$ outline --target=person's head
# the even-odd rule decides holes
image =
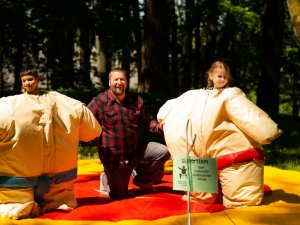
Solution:
[[[213,88],[216,89],[222,89],[228,87],[229,83],[231,80],[232,79],[228,65],[225,63],[221,61],[215,61],[214,64],[213,62],[207,72],[207,89]]]
[[[38,87],[39,79],[37,71],[35,69],[29,68],[28,69],[26,68],[20,73],[21,83],[22,81],[22,86],[26,91],[29,94],[34,94],[34,95],[38,94]]]
[[[120,68],[113,68],[109,73],[109,77],[108,75],[109,81],[109,85],[110,89],[116,97],[120,100],[119,97],[124,97],[126,93],[126,89],[128,84],[127,81],[127,77],[126,72],[124,69]]]

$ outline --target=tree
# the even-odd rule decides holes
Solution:
[[[79,50],[80,67],[78,73],[77,83],[81,86],[85,87],[92,86],[92,83],[90,77],[91,67],[91,63],[90,63],[92,48],[95,42],[94,22],[93,19],[94,19],[93,14],[91,9],[91,5],[87,5],[90,7],[86,7],[87,2],[83,1],[79,2],[81,10],[79,10],[79,12],[78,17],[82,19],[78,20],[79,24],[78,23],[79,29],[79,42],[80,52]]]
[[[289,60],[294,63],[292,64],[291,73],[293,78],[292,81],[292,94],[291,92],[292,100],[292,114],[294,117],[298,117],[300,110],[300,92],[299,85],[300,87],[299,76],[299,69],[300,65],[294,62],[296,62],[299,60]],[[299,53],[300,45],[300,1],[298,0],[287,0],[287,4],[289,12],[291,23],[292,28],[296,39],[296,43],[298,44],[298,51]],[[289,48],[289,53],[288,51],[287,57],[292,57],[290,56],[295,55],[295,49],[293,52],[292,48]],[[296,58],[300,57],[297,54]]]
[[[292,25],[294,32],[295,35],[297,40],[298,45],[300,46],[300,1],[298,0],[287,0],[287,4],[291,20]]]
[[[181,40],[182,46],[182,69],[183,67],[181,79],[180,93],[182,93],[188,90],[192,87],[192,77],[194,77],[194,74],[192,74],[192,66],[194,65],[193,52],[192,41],[193,37],[194,19],[194,1],[192,0],[186,0],[185,18]]]
[[[270,0],[265,0],[265,6],[264,13],[262,18],[263,28],[263,37],[262,60],[262,65],[260,78],[258,86],[257,99],[257,105],[270,114],[277,115],[279,108],[279,91],[280,73],[281,57],[282,53],[283,31],[284,4],[283,0],[274,1]]]
[[[139,7],[139,0],[132,0],[133,21],[133,32],[135,41],[134,44],[136,51],[136,52],[134,55],[136,65],[137,73],[139,76],[141,73],[141,63],[142,45],[142,30],[140,14],[141,13]]]
[[[170,2],[170,36],[171,34],[170,43],[170,71],[170,82],[167,88],[170,90],[171,95],[177,95],[179,92],[179,83],[178,58],[179,48],[177,35],[178,33],[178,24],[177,19],[178,21],[178,17],[176,14],[176,7],[175,2],[176,1],[172,0]]]
[[[298,115],[299,109],[299,84],[298,73],[300,65],[299,60],[299,51],[293,38],[298,37],[297,22],[299,16],[297,12],[299,1],[287,0],[291,17],[288,17],[287,8],[282,6],[284,1],[273,1],[267,0],[265,10],[261,1],[226,0],[213,1],[209,0],[187,1],[171,0],[113,0],[64,0],[17,0],[13,2],[8,0],[0,0],[0,63],[1,67],[0,80],[0,89],[6,91],[15,88],[15,92],[20,92],[19,72],[24,61],[32,61],[38,66],[43,86],[50,89],[65,88],[91,87],[90,75],[98,78],[97,88],[107,86],[107,71],[116,66],[122,66],[133,74],[138,73],[138,92],[155,92],[164,98],[176,96],[184,91],[205,85],[204,73],[210,63],[216,59],[223,59],[229,64],[236,86],[240,87],[250,98],[268,112],[275,113],[279,109],[280,113]],[[295,37],[292,32],[291,23],[294,27]],[[260,12],[264,11],[263,18]],[[17,78],[15,83],[13,77]]]
[[[219,13],[218,5],[217,1],[210,1],[206,4],[208,4],[208,14],[207,29],[206,42],[204,64],[204,68],[202,69],[208,69],[210,64],[215,60],[216,56],[217,40],[216,41],[218,30],[218,26],[217,28]],[[223,32],[224,36],[226,36],[225,32]],[[222,49],[225,49],[223,45]],[[230,32],[230,30],[227,31]],[[228,28],[230,27],[225,27]]]
[[[139,75],[139,91],[149,91],[154,93],[163,94],[168,94],[168,90],[165,85],[168,83],[169,79],[168,74],[169,74],[168,63],[169,34],[169,9],[168,0],[145,0],[145,15],[144,30],[142,52],[142,72],[140,77]]]
[[[21,89],[21,82],[19,78],[19,75],[21,71],[23,62],[23,46],[24,42],[25,26],[26,26],[25,19],[25,14],[24,10],[23,1],[19,0],[16,2],[15,15],[14,15],[16,19],[14,25],[13,23],[15,33],[14,37],[14,41],[16,50],[14,55],[15,75],[14,91],[16,92]]]

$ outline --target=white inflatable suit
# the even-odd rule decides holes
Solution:
[[[196,200],[206,203],[216,203],[222,195],[222,201],[225,207],[229,208],[233,208],[260,204],[263,197],[263,172],[264,158],[262,149],[262,145],[268,144],[283,133],[278,128],[277,124],[271,120],[269,116],[252,102],[246,98],[245,94],[238,88],[227,88],[222,90],[207,90],[201,89],[188,91],[177,98],[167,101],[160,109],[157,116],[158,120],[165,122],[164,129],[165,140],[168,148],[172,156],[176,155],[183,156],[187,155],[187,145],[192,146],[194,138],[194,148],[189,152],[189,156],[217,158],[218,172],[219,181],[222,191],[221,195],[209,193],[198,193]]]
[[[56,92],[50,92],[43,95],[34,95],[24,94],[0,98],[0,109],[1,113],[0,120],[0,216],[6,218],[19,219],[38,216],[45,212],[52,210],[70,210],[78,206],[73,190],[74,186],[74,181],[77,175],[77,170],[78,148],[79,141],[89,141],[99,136],[102,130],[100,125],[86,106],[81,102]]]

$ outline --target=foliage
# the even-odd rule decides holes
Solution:
[[[278,125],[283,132],[281,136],[270,144],[262,147],[265,149],[266,161],[266,165],[275,167],[285,169],[300,171],[300,141],[300,118],[295,118],[291,116],[285,115],[272,118]],[[149,111],[152,115],[156,116],[157,113],[160,106],[165,103],[166,99],[154,94],[144,93],[139,94],[144,100],[147,106]],[[97,151],[95,145],[95,141],[85,143],[81,142],[79,149],[79,158],[97,158]],[[161,143],[165,143],[164,142],[163,138],[151,136],[147,132],[147,139],[157,141]],[[131,90],[132,93],[136,93],[135,91]],[[145,136],[145,132],[141,134]]]
[[[98,94],[101,90],[94,88],[85,88],[81,89],[67,88],[60,88],[56,90],[58,92],[66,95],[73,98],[81,101],[87,105],[91,100],[94,97]]]
[[[299,153],[300,145],[300,119],[295,119],[290,116],[280,116],[280,117],[273,119],[278,123],[280,128],[283,132],[282,136],[277,139],[270,144],[264,146],[266,158],[266,162],[265,165],[279,168],[284,169],[300,171],[300,151]],[[97,150],[95,146],[95,141],[85,143],[81,141],[79,148],[79,159],[88,158],[97,158]],[[162,100],[154,99],[150,100],[150,97],[148,102],[159,102]],[[159,139],[155,141],[160,142],[164,140]],[[158,111],[157,110],[153,108],[154,111]]]
[[[300,46],[300,4],[299,0],[287,0],[287,2],[289,13],[291,18],[291,22],[295,35],[295,36],[297,40],[298,45]]]
[[[279,127],[283,132],[283,134],[269,145],[263,146],[266,151],[266,165],[274,166],[279,168],[286,169],[290,169],[300,171],[300,151],[299,153],[300,145],[300,120],[290,116],[280,116],[274,119],[278,123]]]
[[[272,147],[266,147],[266,165],[276,167],[282,169],[293,170],[300,171],[300,159],[299,148],[282,148],[279,146],[274,146]]]
[[[280,90],[280,103],[279,114],[288,115],[292,115],[295,117],[300,117],[300,84],[299,73],[300,69],[299,54],[299,49],[295,43],[294,38],[286,38],[285,40],[284,49],[282,57],[282,62],[281,73],[285,75],[281,77]],[[286,36],[292,36],[292,30],[290,24],[285,30]],[[293,61],[295,63],[289,63]]]
[[[78,152],[78,158],[80,159],[97,158],[98,156],[96,144],[95,142],[97,142],[94,139],[93,141],[87,142],[80,142]]]
[[[83,93],[92,86],[92,76],[100,79],[99,83],[107,85],[107,71],[113,66],[121,66],[139,77],[137,84],[138,88],[146,81],[150,82],[151,91],[166,96],[174,97],[186,90],[203,86],[205,71],[213,59],[223,59],[229,64],[237,86],[243,89],[247,94],[256,95],[259,79],[262,75],[262,49],[268,43],[263,43],[262,35],[263,29],[262,21],[265,1],[226,0],[214,1],[201,0],[193,1],[170,1],[173,9],[168,9],[168,4],[163,7],[152,0],[147,1],[129,0],[99,1],[75,0],[71,1],[51,0],[18,0],[14,1],[0,0],[0,93],[14,89],[13,93],[18,93],[20,89],[18,75],[22,64],[33,61],[38,67],[46,89],[82,89]],[[279,113],[299,117],[299,60],[300,50],[297,46],[287,6],[283,8],[285,15],[283,19],[284,29],[284,36],[280,66],[280,74],[272,74],[276,78],[280,77],[280,89],[273,95],[279,95]],[[150,35],[155,35],[159,37],[145,43],[149,35],[145,36],[146,24],[150,20],[156,22],[149,28]],[[149,5],[154,7],[156,18],[149,17]],[[160,38],[161,32],[156,29],[165,24],[163,39]],[[152,52],[150,57],[144,57],[144,50]],[[148,66],[149,70],[141,70],[143,63]],[[76,98],[87,100],[80,93]],[[160,62],[150,61],[151,56]],[[6,76],[11,75],[10,84]],[[170,25],[164,23],[168,21],[173,21]],[[71,95],[79,94],[70,91]]]

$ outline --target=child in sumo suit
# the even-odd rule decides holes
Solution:
[[[32,68],[21,73],[22,86],[27,91],[23,94],[0,98],[0,109],[1,113],[0,122],[0,216],[4,218],[19,219],[39,216],[46,212],[56,210],[63,210],[67,211],[77,207],[77,202],[73,191],[74,187],[74,181],[77,175],[78,141],[89,141],[99,136],[102,130],[100,125],[86,106],[79,101],[53,91],[46,93],[40,93],[38,86],[39,79],[38,73]]]
[[[218,176],[221,189],[221,193],[217,194],[211,193],[199,193],[191,192],[192,200],[199,201],[205,203],[215,203],[222,202],[225,207],[230,208],[235,208],[260,204],[262,200],[264,192],[263,186],[264,168],[264,157],[262,145],[268,144],[281,135],[282,132],[274,121],[262,110],[249,100],[241,90],[235,87],[229,88],[227,83],[231,78],[229,67],[224,62],[215,61],[207,72],[208,76],[208,84],[206,89],[191,90],[174,99],[167,101],[160,109],[157,116],[158,120],[165,123],[164,128],[164,133],[167,146],[172,156],[176,155],[183,156],[187,155],[187,145],[192,146],[189,155],[196,157],[208,157],[217,158]],[[186,199],[185,195],[182,199]]]

